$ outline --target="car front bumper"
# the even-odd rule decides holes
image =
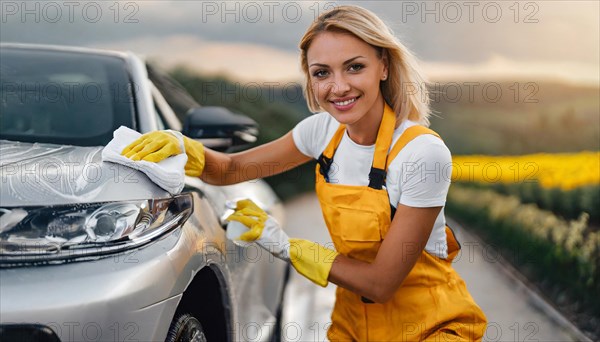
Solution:
[[[182,266],[200,269],[205,262],[201,254],[195,254],[185,240],[180,238],[184,231],[181,227],[146,247],[95,260],[41,266],[19,267],[0,269],[0,324],[6,327],[10,324],[40,324],[53,330],[61,341],[145,341],[164,340],[185,285],[181,286],[179,277]]]

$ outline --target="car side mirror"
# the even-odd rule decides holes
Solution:
[[[257,140],[258,132],[258,124],[252,119],[240,114],[236,114],[223,107],[211,106],[201,107],[193,108],[187,113],[182,131],[182,133],[190,138],[200,140],[203,144],[209,148],[220,151],[231,151],[240,150],[248,146]]]

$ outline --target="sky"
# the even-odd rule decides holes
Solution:
[[[0,0],[0,41],[68,45],[132,51],[156,62],[166,70],[179,64],[206,74],[222,74],[245,81],[280,81],[301,79],[297,45],[306,29],[319,13],[338,5],[351,4],[365,7],[380,16],[392,29],[398,38],[417,56],[424,71],[432,80],[509,79],[538,80],[549,79],[596,85],[600,83],[600,1],[348,1],[197,1],[193,0],[165,1],[144,0],[140,1],[21,1]]]

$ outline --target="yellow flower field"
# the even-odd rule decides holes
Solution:
[[[473,155],[453,156],[452,173],[452,181],[459,181],[489,183],[517,183],[536,182],[545,188],[560,188],[564,190],[570,190],[585,185],[600,185],[600,152],[583,151],[578,153],[558,153],[554,154],[542,153],[517,156],[501,156]]]

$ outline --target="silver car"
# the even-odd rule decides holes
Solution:
[[[216,107],[202,107],[177,83],[132,53],[39,45],[1,44],[0,49],[0,177],[0,341],[261,341],[278,339],[283,295],[290,266],[256,246],[240,247],[225,239],[225,217],[231,213],[231,202],[249,197],[283,222],[282,205],[270,187],[260,180],[216,188],[195,178],[186,178],[183,193],[173,196],[156,185],[144,174],[125,166],[101,161],[101,150],[112,138],[112,131],[125,125],[142,133],[159,129],[174,129],[222,151],[242,148],[257,137],[257,125],[247,117]]]

